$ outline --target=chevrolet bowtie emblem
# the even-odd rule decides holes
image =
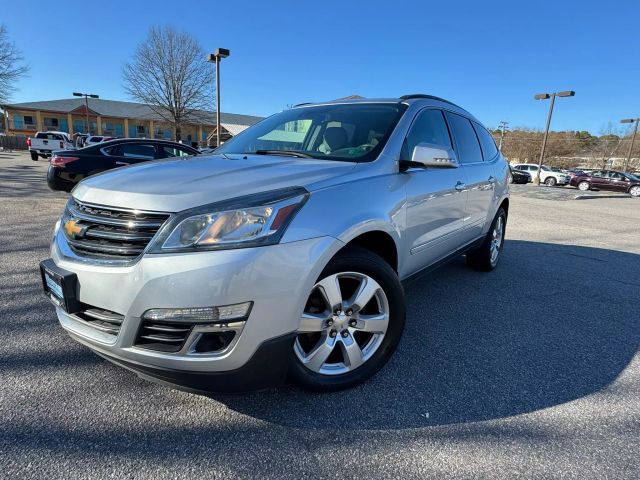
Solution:
[[[77,220],[72,219],[65,222],[63,227],[67,235],[72,238],[82,237],[87,227],[85,226],[79,225]]]

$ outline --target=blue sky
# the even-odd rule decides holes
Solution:
[[[170,25],[193,34],[206,49],[229,48],[232,55],[222,64],[222,111],[266,116],[294,103],[332,99],[354,94],[370,97],[385,97],[420,92],[445,97],[468,109],[489,127],[505,119],[513,126],[544,127],[548,102],[533,101],[534,93],[574,89],[577,97],[559,99],[551,129],[588,130],[596,134],[611,121],[617,126],[620,118],[640,115],[640,43],[637,37],[640,4],[637,0],[595,1],[538,1],[534,2],[326,0],[321,2],[289,1],[126,1],[114,0],[91,7],[92,2],[57,1],[45,8],[40,1],[3,2],[0,19],[30,62],[30,76],[21,81],[13,102],[66,98],[75,90],[90,91],[108,99],[129,100],[122,87],[121,68],[152,25]],[[216,5],[223,11],[216,19]]]

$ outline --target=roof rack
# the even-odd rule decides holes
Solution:
[[[419,99],[427,99],[439,101],[461,108],[461,107],[450,101],[437,96],[422,94],[410,94],[408,95],[404,95],[400,97],[399,96],[400,100]]]

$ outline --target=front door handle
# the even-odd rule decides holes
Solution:
[[[495,183],[496,179],[494,176],[491,176],[488,178],[488,182],[492,184]]]
[[[118,165],[130,165],[130,163],[128,162],[116,161],[115,164]]]
[[[465,188],[465,183],[458,181],[455,186],[455,189],[458,191],[463,191]]]

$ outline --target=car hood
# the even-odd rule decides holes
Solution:
[[[340,182],[355,169],[357,163],[286,157],[257,155],[224,157],[216,155],[149,162],[113,170],[87,178],[74,189],[73,196],[80,201],[96,204],[156,211],[175,212],[240,196],[293,186],[301,186],[313,191],[320,182]]]

